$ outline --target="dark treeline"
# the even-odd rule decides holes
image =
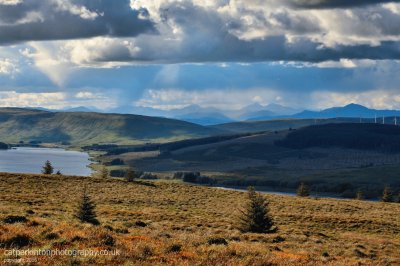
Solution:
[[[114,144],[92,144],[94,145],[84,146],[81,148],[86,151],[90,150],[97,151],[105,151],[111,149],[118,148],[118,145]]]
[[[199,184],[214,185],[216,182],[216,180],[207,176],[203,175],[199,172],[176,172],[173,177],[173,179],[180,179],[185,182],[197,184]]]
[[[103,151],[107,152],[107,155],[118,155],[129,152],[135,152],[154,151],[159,150],[160,146],[161,145],[157,143],[151,144],[153,143],[146,143],[148,144],[138,145],[127,145],[105,144],[94,144],[89,146],[85,146],[81,148],[86,151],[92,150],[95,151]]]
[[[380,151],[383,152],[400,152],[400,127],[392,125],[353,123],[347,123],[345,124],[330,124],[309,126],[289,133],[285,139],[274,142],[277,145],[292,148],[327,147],[337,147],[355,149]]]
[[[325,180],[307,180],[306,182],[310,189],[314,193],[333,193],[341,197],[348,198],[354,198],[358,191],[362,191],[365,198],[367,199],[378,198],[380,197],[385,186],[384,184],[369,184],[353,182],[337,182],[333,181],[329,182]],[[233,187],[246,187],[250,186],[263,187],[267,187],[279,190],[286,190],[295,191],[304,180],[299,178],[288,180],[267,180],[260,178],[242,177],[240,178],[231,178],[227,179],[219,178],[214,178],[214,185]],[[388,184],[393,187],[394,193],[400,193],[400,181],[397,182]]]
[[[265,133],[266,132],[259,132],[257,133],[248,133],[229,135],[222,135],[196,139],[191,139],[174,142],[167,143],[160,145],[160,152],[162,153],[166,153],[184,148],[190,147],[192,146],[203,145],[221,142],[239,138],[244,137],[250,136],[258,134]]]
[[[101,145],[97,144],[92,145],[83,147],[84,150],[106,151],[108,155],[119,155],[124,153],[133,152],[158,151],[160,151],[161,154],[171,152],[176,150],[193,146],[209,144],[230,140],[238,138],[260,134],[266,132],[259,132],[255,133],[248,133],[228,135],[223,135],[207,137],[204,138],[190,139],[179,141],[166,143],[162,144],[158,143],[148,143],[141,145],[123,145],[121,146],[110,144]]]
[[[0,150],[2,150],[9,149],[9,145],[5,143],[1,142],[0,143]]]

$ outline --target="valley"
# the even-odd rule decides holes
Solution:
[[[180,145],[169,144],[163,148],[154,147],[149,151],[136,147],[131,150],[125,148],[126,152],[114,153],[119,149],[111,149],[104,155],[100,156],[99,160],[104,162],[119,158],[125,162],[124,166],[109,168],[114,169],[131,167],[133,170],[156,173],[163,178],[170,178],[178,171],[197,171],[213,179],[212,184],[218,186],[244,187],[254,185],[260,188],[265,187],[276,190],[285,190],[294,191],[298,186],[300,182],[307,182],[315,193],[334,193],[338,196],[353,198],[358,190],[362,190],[367,198],[379,198],[385,184],[396,188],[400,187],[400,181],[397,177],[400,173],[400,154],[395,151],[379,150],[385,147],[375,141],[380,140],[389,142],[391,149],[395,147],[395,143],[390,141],[389,137],[395,136],[390,132],[380,135],[371,135],[372,140],[368,140],[368,134],[362,133],[368,125],[372,130],[393,129],[397,132],[398,127],[370,124],[361,124],[329,124],[296,130],[285,130],[264,132],[235,138],[211,143],[193,142],[193,144],[168,151],[168,145],[172,147]],[[343,134],[340,136],[356,136],[360,141],[364,135],[364,142],[371,145],[369,149],[353,149],[353,142],[346,142],[343,138],[341,143],[349,143],[350,147],[338,146],[332,141],[332,146],[293,148],[277,144],[298,135],[304,131],[310,136],[313,129],[319,130],[319,127],[326,127],[328,136],[333,136],[332,140],[336,141],[338,132],[348,129],[352,131],[350,135]]]
[[[86,112],[53,112],[13,108],[4,108],[0,110],[1,125],[0,130],[1,140],[15,146],[34,145],[44,147],[60,147],[87,151],[97,163],[92,166],[96,172],[102,169],[101,165],[105,165],[111,176],[121,177],[130,169],[134,171],[154,173],[161,179],[171,179],[177,171],[200,172],[207,177],[209,185],[244,188],[251,185],[261,189],[280,191],[295,191],[300,182],[306,182],[316,194],[332,193],[338,197],[355,197],[357,191],[362,190],[366,198],[378,200],[385,185],[393,187],[396,193],[399,187],[400,161],[398,138],[400,130],[394,125],[375,124],[373,119],[364,119],[362,124],[358,118],[300,119],[290,119],[263,121],[248,121],[208,126],[204,126],[171,119],[131,115],[105,114]],[[121,165],[110,165],[111,160],[123,160]]]

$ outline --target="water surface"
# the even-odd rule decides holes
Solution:
[[[57,148],[42,148],[22,147],[19,147],[7,150],[0,150],[0,172],[29,173],[41,173],[42,167],[47,159],[52,163],[55,171],[60,170],[62,174],[70,175],[89,176],[91,173],[91,169],[87,167],[91,163],[87,153],[75,151],[69,151]]]

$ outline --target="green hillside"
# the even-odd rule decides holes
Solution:
[[[27,142],[32,141],[39,141],[51,143],[66,142],[76,145],[102,143],[132,144],[150,142],[163,142],[196,137],[207,136],[223,132],[221,130],[209,128],[187,122],[177,120],[162,118],[133,115],[90,113],[76,112],[78,113],[54,112],[50,112],[17,108],[0,108],[0,140],[4,142],[15,143],[21,141]]]

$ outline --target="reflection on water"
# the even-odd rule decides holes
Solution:
[[[53,148],[42,148],[22,147],[18,147],[7,150],[0,150],[0,172],[32,173],[41,173],[42,167],[47,159],[50,161],[54,167],[55,171],[60,170],[62,174],[71,175],[90,176],[91,170],[88,166],[90,163],[89,156],[87,153],[75,151],[67,151],[63,149]]]

